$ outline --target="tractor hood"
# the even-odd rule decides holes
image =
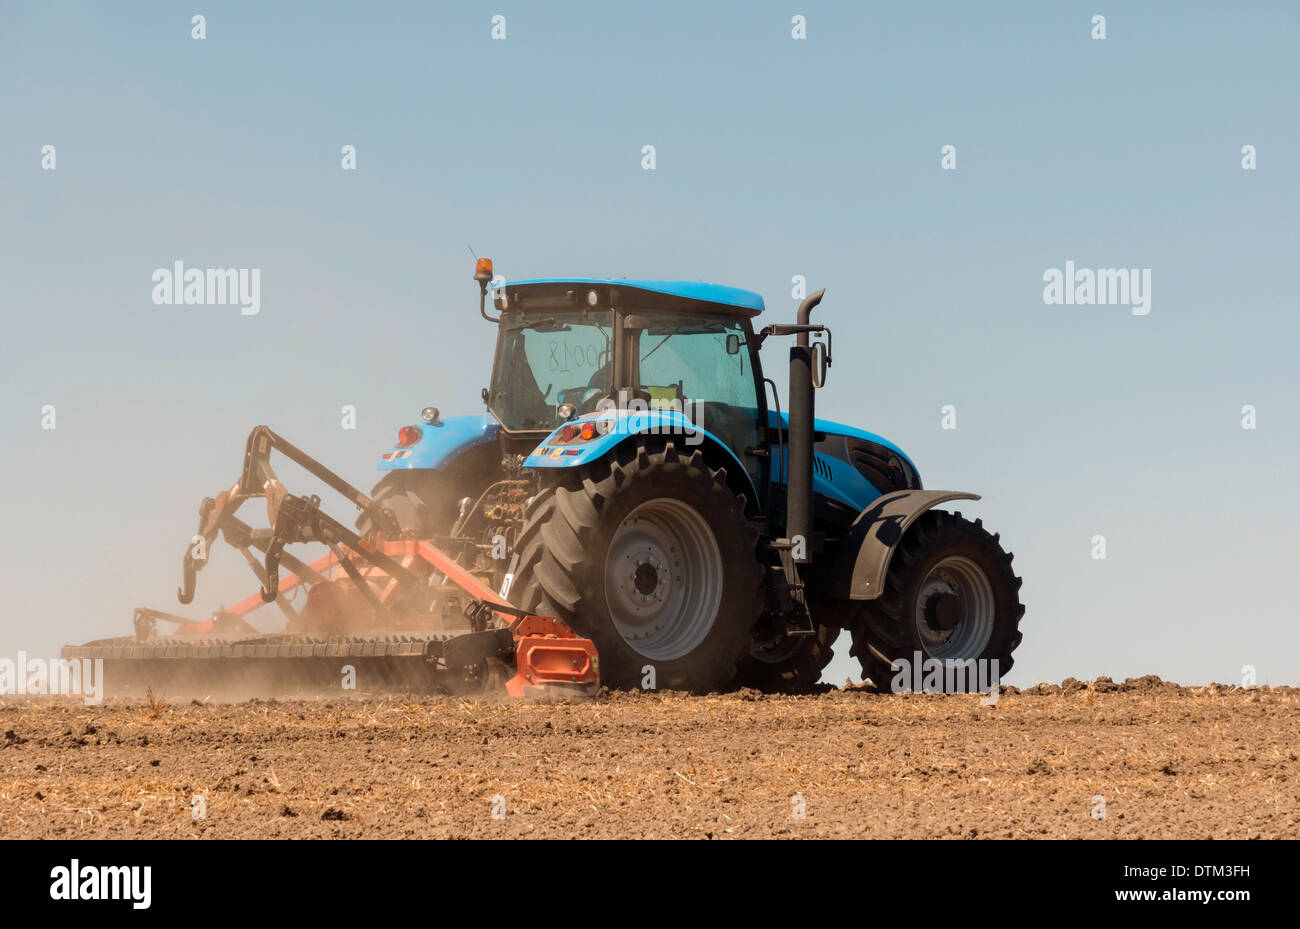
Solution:
[[[815,494],[840,501],[858,509],[864,508],[882,494],[904,488],[921,489],[920,475],[912,461],[897,445],[872,432],[822,419],[814,419],[814,436],[813,486]],[[775,443],[777,415],[769,410],[769,448],[773,463],[773,481],[778,484],[787,483],[789,446],[783,450]],[[783,426],[789,423],[784,413],[780,418]]]
[[[814,422],[814,432],[857,438],[867,441],[876,443],[892,451],[914,468],[913,464],[908,456],[896,445],[883,437],[868,431],[822,419],[816,418]],[[768,410],[768,423],[770,428],[775,429],[777,425],[777,415],[774,411]],[[788,427],[789,418],[788,414],[783,412],[779,418],[783,428]]]

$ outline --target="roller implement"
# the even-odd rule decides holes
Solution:
[[[865,677],[888,689],[895,661],[994,662],[993,674],[1006,673],[1020,639],[1020,581],[996,535],[940,505],[976,494],[923,488],[918,470],[903,451],[877,434],[815,418],[815,399],[832,361],[830,328],[810,318],[824,292],[803,299],[794,322],[754,327],[763,299],[749,291],[698,282],[583,278],[523,280],[494,286],[491,261],[478,260],[479,314],[498,328],[495,360],[482,414],[447,417],[427,406],[380,458],[381,480],[365,494],[263,425],[251,432],[238,482],[200,507],[199,527],[184,558],[181,603],[192,602],[197,577],[219,537],[239,551],[262,585],[249,599],[197,621],[145,608],[136,611],[134,635],[65,648],[65,658],[103,658],[109,691],[416,690],[586,695],[600,686],[710,691],[735,686],[795,690],[817,682],[842,631],[848,632]],[[325,513],[319,496],[288,493],[270,464],[273,451],[292,462],[358,512],[351,528]],[[776,384],[763,375],[759,348],[770,338],[790,338],[788,412],[782,412]],[[235,515],[253,497],[265,499],[267,527],[255,528]],[[252,615],[271,603],[281,611],[273,629]],[[293,553],[314,546],[314,561]]]

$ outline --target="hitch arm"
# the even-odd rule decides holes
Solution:
[[[263,595],[276,590],[276,575],[284,543],[297,541],[326,541],[318,534],[307,530],[325,520],[330,532],[359,554],[376,563],[385,559],[398,577],[410,574],[370,546],[360,547],[359,537],[317,510],[315,515],[282,505],[287,499],[302,500],[286,493],[270,464],[271,451],[278,451],[351,502],[368,515],[384,535],[401,536],[400,527],[390,513],[361,491],[264,425],[258,425],[249,435],[240,477],[234,486],[212,498],[206,498],[200,506],[198,531],[183,559],[182,582],[177,591],[178,600],[185,605],[193,601],[197,572],[206,566],[211,547],[220,531],[232,531],[245,538],[252,530],[233,515],[244,502],[255,497],[265,497],[273,533],[266,547],[268,572],[262,587]],[[204,541],[203,557],[194,557],[198,537]],[[266,602],[275,599],[273,592]]]
[[[384,614],[385,609],[353,561],[339,548],[344,545],[363,560],[378,567],[404,588],[419,582],[419,577],[320,510],[318,497],[300,497],[286,493],[282,497],[274,519],[273,535],[265,550],[265,578],[261,593],[262,602],[270,603],[277,598],[279,587],[279,566],[285,544],[301,542],[319,542],[328,546],[358,590],[379,614]]]
[[[268,481],[278,481],[268,462],[271,451],[278,451],[371,516],[389,534],[400,535],[400,528],[370,497],[266,426],[260,424],[251,432],[247,442],[243,469],[237,486],[239,495],[246,497],[262,495]]]

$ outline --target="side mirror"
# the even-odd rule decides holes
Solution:
[[[814,388],[820,388],[824,386],[829,360],[825,342],[814,342],[811,346],[811,373]]]
[[[731,333],[726,336],[725,345],[725,350],[728,355],[735,355],[740,353],[741,341],[739,335]]]

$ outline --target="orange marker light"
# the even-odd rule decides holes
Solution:
[[[480,258],[476,260],[475,275],[475,279],[491,279],[493,272],[493,266],[491,258]]]
[[[596,434],[596,430],[595,423],[589,421],[582,424],[581,429],[581,438],[584,440],[590,440],[594,438]]]

